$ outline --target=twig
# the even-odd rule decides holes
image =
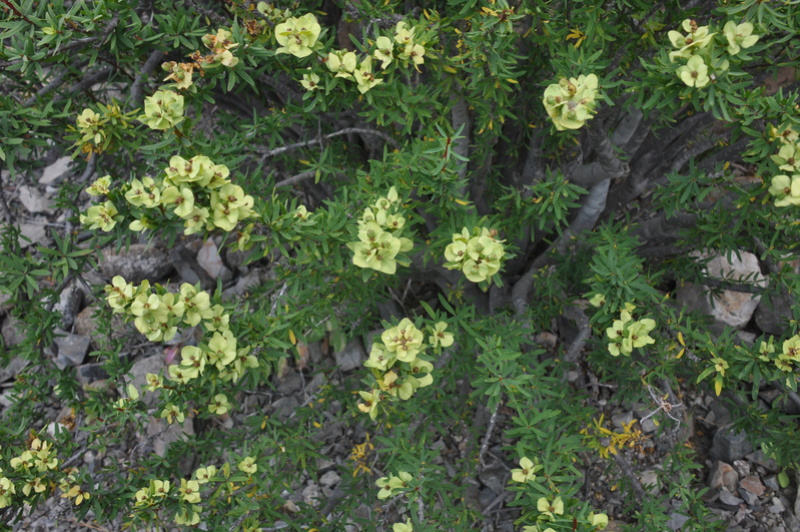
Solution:
[[[0,208],[2,208],[2,212],[3,218],[6,223],[11,223],[14,221],[14,217],[8,205],[4,192],[3,188],[2,175],[2,164],[0,161]]]
[[[640,500],[644,500],[647,498],[647,494],[642,485],[634,473],[630,465],[620,452],[613,455],[618,466],[629,480],[633,488]]]
[[[418,519],[420,523],[424,523],[424,503],[421,494],[419,494],[417,499],[418,505]]]
[[[568,349],[564,357],[564,360],[571,363],[576,363],[579,355],[591,335],[591,328],[587,317],[584,311],[575,305],[569,305],[563,312],[564,317],[574,320],[579,329],[578,335],[573,340],[570,344]]]
[[[304,180],[314,177],[316,175],[316,171],[312,170],[309,170],[293,176],[275,184],[275,188],[281,188],[293,185]]]
[[[496,423],[499,408],[502,397],[498,401],[491,415],[487,429],[486,434],[480,448],[478,460],[481,468],[484,468],[483,458],[486,453],[488,449],[490,439]]]
[[[377,136],[389,143],[396,148],[400,149],[400,144],[395,140],[385,133],[377,130],[365,128],[354,128],[346,128],[314,139],[276,148],[270,150],[266,150],[262,148],[255,148],[256,152],[262,155],[261,161],[263,162],[265,159],[291,150],[315,145],[325,140],[339,136],[353,133],[360,134]]]
[[[54,98],[53,102],[59,102],[97,83],[106,79],[113,71],[113,67],[105,67],[95,72],[70,88],[68,92],[67,96],[61,96]]]
[[[157,50],[152,52],[140,70],[131,86],[131,93],[128,101],[131,108],[138,107],[143,98],[143,90],[145,79],[155,68],[163,57],[164,56],[164,52]]]

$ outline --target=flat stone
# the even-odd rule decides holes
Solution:
[[[320,485],[331,488],[340,482],[341,478],[335,471],[328,471],[323,474],[319,481]]]
[[[622,430],[624,425],[629,424],[633,419],[633,412],[629,411],[616,414],[611,417],[612,425],[618,430]]]
[[[734,493],[738,486],[738,475],[731,465],[722,461],[716,461],[712,466],[710,471],[708,483],[709,487],[713,490],[722,487],[726,488],[729,492]]]
[[[748,441],[744,432],[738,432],[729,428],[721,428],[715,433],[710,454],[711,458],[731,463],[744,457],[753,451],[752,445]]]
[[[220,278],[224,281],[231,278],[232,274],[225,266],[219,254],[218,249],[213,240],[207,240],[202,246],[197,255],[197,262],[212,279],[216,279]]]
[[[20,374],[25,367],[29,364],[29,361],[19,356],[17,356],[12,358],[4,367],[0,367],[0,384]]]
[[[689,517],[676,512],[672,512],[669,514],[670,518],[666,524],[672,531],[676,531],[682,528],[685,523],[690,519]]]
[[[39,244],[45,241],[47,237],[46,231],[44,223],[25,222],[20,224],[20,236],[18,240],[21,247],[26,248],[33,245]]]
[[[765,487],[775,492],[781,489],[780,484],[778,480],[777,475],[772,475],[764,478],[763,480]]]
[[[641,422],[642,432],[648,434],[655,433],[659,427],[656,423],[653,418],[649,418]]]
[[[740,496],[749,506],[753,506],[757,504],[758,500],[758,496],[742,488],[739,488],[738,492]]]
[[[103,249],[103,260],[99,267],[108,280],[120,274],[126,281],[138,284],[144,280],[155,281],[161,280],[171,272],[173,267],[168,254],[163,250],[152,245],[140,244],[134,244],[127,248],[121,248],[118,254],[113,248]]]
[[[334,354],[335,360],[341,371],[350,371],[361,367],[362,363],[367,357],[362,343],[360,339],[357,338],[352,340],[340,351]]]
[[[90,363],[82,365],[77,368],[76,376],[79,382],[84,386],[90,385],[96,382],[108,379],[109,375],[103,367],[103,363]]]
[[[7,347],[12,347],[18,345],[26,339],[27,335],[24,322],[13,316],[9,316],[3,323],[0,329],[4,342]]]
[[[90,341],[89,337],[73,334],[67,334],[63,336],[57,336],[54,340],[57,350],[56,366],[63,370],[67,367],[75,367],[80,366],[83,362],[89,349]]]
[[[34,187],[23,185],[19,187],[19,199],[27,211],[31,213],[36,213],[48,211],[52,208],[52,202],[48,199]]]
[[[299,401],[293,396],[287,396],[275,401],[272,405],[276,415],[280,419],[287,419],[296,409],[299,405]]]
[[[43,174],[39,180],[39,184],[44,185],[49,185],[54,183],[70,171],[69,165],[72,160],[70,157],[66,156],[58,159],[52,164],[45,168]]]
[[[729,506],[737,506],[745,501],[740,498],[736,497],[734,494],[724,489],[720,490],[719,498],[720,502]]]
[[[755,475],[750,475],[740,480],[740,487],[757,496],[761,496],[765,491],[765,487],[762,483],[759,477]]]

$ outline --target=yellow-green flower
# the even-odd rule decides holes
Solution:
[[[277,41],[281,46],[276,51],[277,54],[288,53],[300,58],[306,57],[312,53],[312,48],[316,43],[321,31],[321,27],[313,14],[309,13],[298,18],[294,17],[289,18],[285,22],[275,26],[275,36]]]
[[[541,466],[535,465],[533,461],[526,457],[524,457],[519,461],[520,468],[511,470],[512,476],[512,480],[516,482],[525,483],[536,479],[535,472],[541,468]]]
[[[702,88],[710,82],[710,78],[708,75],[708,68],[702,57],[696,55],[692,55],[686,65],[679,67],[676,72],[680,78],[686,85],[691,87]]]
[[[800,145],[792,143],[786,143],[781,146],[778,155],[772,155],[771,158],[777,165],[778,163],[780,169],[789,172],[796,173],[800,173]]]
[[[92,196],[98,196],[105,195],[109,193],[109,188],[111,181],[110,175],[106,175],[99,178],[92,183],[85,191]]]
[[[208,408],[211,413],[217,415],[221,415],[226,414],[230,407],[230,404],[227,397],[223,394],[217,394],[214,398],[209,404]]]
[[[381,399],[380,390],[374,389],[370,392],[359,391],[358,392],[363,401],[357,405],[358,408],[361,412],[368,413],[371,419],[375,420],[377,416],[379,403]]]
[[[790,205],[800,205],[800,173],[790,177],[786,175],[780,175],[773,177],[769,191],[770,194],[776,197],[775,204],[776,207],[782,207]]]
[[[680,49],[669,53],[670,60],[674,62],[676,57],[687,59],[697,50],[705,48],[710,42],[715,33],[709,33],[708,26],[698,26],[694,20],[689,19],[685,19],[681,25],[686,33],[686,36],[674,30],[668,32],[668,37],[673,46]]]
[[[382,62],[381,69],[385,69],[390,65],[394,58],[393,55],[393,45],[392,40],[385,36],[382,36],[377,38],[375,43],[376,49],[373,54],[374,58]]]
[[[564,504],[561,498],[557,496],[551,503],[547,498],[543,497],[538,499],[537,504],[537,510],[549,518],[554,519],[556,515],[563,515],[564,511]]]
[[[411,519],[407,519],[406,523],[397,523],[393,524],[392,532],[413,532],[413,528],[412,524]]]
[[[180,486],[179,490],[182,500],[189,503],[195,504],[200,502],[200,486],[197,481],[193,480],[180,479]]]
[[[335,73],[335,77],[341,77],[347,79],[352,78],[352,74],[355,70],[357,66],[357,58],[355,53],[340,50],[329,52],[326,62],[325,61],[327,67],[330,71]]]
[[[99,205],[94,205],[87,210],[86,214],[80,215],[80,221],[83,225],[87,225],[89,229],[99,229],[105,232],[111,231],[116,224],[118,212],[112,201],[107,201]]]
[[[379,84],[382,83],[383,79],[376,79],[375,75],[372,72],[372,58],[368,55],[362,62],[360,66],[354,71],[353,75],[357,85],[358,90],[362,95]]]
[[[193,213],[194,207],[194,195],[191,189],[187,186],[181,186],[180,188],[176,186],[169,186],[162,191],[161,196],[161,202],[165,207],[172,208],[177,216],[186,219]]]
[[[190,508],[185,508],[180,512],[175,514],[174,520],[176,524],[181,525],[185,525],[192,526],[198,524],[200,521],[200,517],[199,512],[201,508],[198,506],[193,506]]]
[[[423,345],[424,335],[408,318],[404,318],[397,326],[386,330],[381,334],[381,339],[387,350],[395,354],[398,360],[405,362],[409,362],[413,361],[421,350]]]
[[[578,129],[584,125],[585,121],[591,118],[594,111],[598,85],[598,77],[594,74],[582,75],[577,78],[563,78],[556,84],[549,85],[544,93],[543,103],[546,110],[557,130]]]
[[[728,42],[728,52],[732,55],[737,55],[742,48],[748,48],[754,45],[759,39],[759,35],[752,35],[754,28],[753,24],[749,22],[745,22],[737,25],[734,21],[728,21],[723,28],[723,32]]]
[[[239,470],[250,475],[256,474],[258,467],[255,462],[255,458],[247,456],[237,466]]]
[[[179,407],[169,402],[162,411],[160,415],[161,418],[166,419],[169,424],[172,424],[174,420],[179,423],[183,422],[185,418],[185,414],[181,411]],[[167,492],[168,490],[168,484],[167,482]]]
[[[429,339],[430,344],[435,348],[440,347],[445,348],[451,346],[454,342],[454,338],[453,333],[445,332],[448,326],[448,324],[444,322],[437,322],[434,326],[434,330]]]
[[[320,78],[317,74],[313,73],[303,75],[303,78],[300,83],[306,90],[311,91],[315,90],[319,88],[319,84]]]
[[[203,468],[199,468],[195,473],[195,477],[199,484],[204,484],[208,482],[217,474],[217,469],[214,465]]]
[[[602,513],[595,514],[593,512],[589,514],[589,520],[590,524],[600,530],[605,529],[609,523],[609,519],[607,515]]]
[[[151,96],[145,99],[144,110],[144,114],[137,118],[152,129],[161,130],[170,129],[185,119],[183,115],[184,109],[184,100],[183,96],[172,91],[158,91]]]

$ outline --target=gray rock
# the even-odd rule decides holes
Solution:
[[[19,356],[17,356],[12,358],[5,367],[0,367],[0,384],[20,374],[25,367],[29,364],[29,361]]]
[[[633,412],[629,411],[616,414],[611,417],[612,425],[618,430],[623,430],[623,424],[629,424],[633,419]]]
[[[27,211],[31,213],[35,213],[44,212],[50,210],[52,206],[52,202],[46,198],[34,187],[23,185],[19,187],[19,199]]]
[[[128,249],[122,248],[118,254],[113,248],[103,249],[103,262],[99,265],[102,272],[109,280],[116,275],[121,275],[126,281],[138,284],[145,279],[152,281],[157,281],[167,276],[173,269],[169,256],[166,252],[152,245],[138,244],[133,244]]]
[[[310,484],[303,489],[302,493],[304,502],[310,506],[316,508],[321,504],[323,496],[322,492],[319,486],[315,484]]]
[[[715,461],[711,468],[709,476],[708,485],[712,490],[722,487],[726,488],[730,492],[735,492],[738,486],[738,474],[731,465],[722,461]]]
[[[653,418],[649,418],[644,420],[641,424],[642,429],[643,433],[649,434],[657,432],[658,426],[655,422]]]
[[[755,506],[758,501],[758,496],[750,492],[743,488],[739,488],[738,492],[740,497],[750,506]]]
[[[25,340],[27,335],[24,322],[13,316],[8,316],[8,318],[3,321],[2,327],[0,330],[6,347],[11,347],[16,346]]]
[[[219,253],[216,245],[213,240],[208,240],[202,246],[197,254],[196,259],[198,263],[203,269],[212,279],[216,279],[220,278],[224,282],[232,278],[232,273],[225,266]]]
[[[145,391],[144,388],[147,384],[146,376],[150,373],[156,375],[160,374],[165,375],[167,372],[164,357],[160,355],[148,356],[150,357],[139,358],[134,362],[129,373],[125,378],[126,384],[132,384],[136,387],[140,394],[140,399],[149,407],[154,406],[158,401],[160,395],[158,391],[154,392]]]
[[[753,451],[752,445],[748,441],[744,432],[738,432],[730,428],[721,428],[714,435],[710,456],[714,459],[726,462],[731,463],[744,457]]]
[[[163,458],[166,454],[169,445],[180,440],[186,440],[188,436],[194,435],[193,420],[187,416],[182,423],[176,423],[168,424],[166,419],[153,417],[151,418],[146,431],[146,436],[152,439],[153,450],[158,456]]]
[[[319,484],[325,487],[332,488],[340,482],[341,478],[335,471],[328,471],[322,475],[319,480]]]
[[[84,299],[84,291],[81,284],[73,281],[61,292],[58,302],[54,305],[53,310],[62,313],[61,325],[63,329],[68,329],[72,328],[76,316],[80,310]]]
[[[655,495],[659,494],[658,479],[657,472],[651,469],[641,472],[639,479],[642,485],[650,494]]]
[[[109,375],[103,367],[103,363],[91,363],[82,365],[77,368],[76,376],[79,382],[84,386],[92,384],[96,382],[108,379]]]
[[[783,513],[783,518],[786,525],[791,532],[800,532],[800,521],[789,509]]]
[[[796,304],[796,300],[783,290],[779,294],[773,295],[768,300],[762,300],[757,307],[755,314],[755,320],[757,325],[763,332],[775,335],[782,335],[790,327],[790,320],[793,320],[792,307]]]
[[[295,371],[291,371],[278,380],[277,389],[278,392],[283,395],[290,395],[302,389],[303,385],[303,379],[301,374]]]
[[[776,475],[771,475],[763,479],[764,485],[771,490],[777,492],[780,488],[779,482]]]
[[[293,396],[287,396],[275,401],[272,405],[276,416],[280,419],[287,419],[295,410],[299,405],[298,400]]]
[[[341,351],[335,353],[334,355],[336,363],[341,371],[350,371],[359,368],[367,357],[361,341],[359,338],[355,338],[348,343]]]
[[[69,165],[72,160],[70,157],[66,156],[58,159],[52,164],[45,168],[43,174],[39,180],[39,184],[44,185],[49,185],[54,183],[70,171]]]
[[[722,489],[719,494],[719,498],[720,502],[729,506],[737,506],[745,501],[737,497],[732,493],[724,489]]]
[[[478,475],[478,479],[487,487],[494,492],[497,497],[505,492],[505,485],[504,481],[507,475],[507,471],[500,462],[494,462],[483,469]]]
[[[672,512],[669,514],[670,518],[666,524],[672,531],[676,531],[682,528],[685,523],[690,519],[689,517],[676,512]]]
[[[784,512],[787,509],[779,497],[773,497],[771,500],[772,504],[769,508],[769,512],[775,514],[779,514]]]
[[[22,248],[26,248],[30,246],[42,243],[46,240],[47,236],[44,222],[24,222],[19,225],[21,235],[18,240],[19,243]]]
[[[72,334],[67,334],[63,336],[58,336],[54,339],[54,343],[57,349],[57,357],[55,361],[56,366],[63,370],[68,367],[75,367],[79,366],[83,363],[89,348],[90,342],[89,337]]]

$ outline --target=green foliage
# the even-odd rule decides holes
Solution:
[[[53,495],[63,497],[76,518],[126,526],[256,530],[265,523],[284,522],[290,529],[476,530],[488,522],[473,490],[494,461],[516,526],[528,532],[599,531],[612,519],[652,532],[666,528],[668,499],[690,518],[692,531],[723,527],[702,503],[697,458],[673,436],[687,419],[679,395],[710,393],[730,399],[739,427],[785,470],[796,469],[796,422],[776,409],[762,413],[756,400],[763,385],[796,399],[800,344],[797,304],[784,313],[783,330],[745,341],[734,331],[684,308],[674,294],[689,282],[753,293],[777,305],[798,295],[796,208],[800,205],[800,154],[797,76],[800,15],[790,2],[697,2],[688,12],[675,0],[658,4],[641,0],[557,2],[451,0],[447,2],[174,2],[26,0],[0,2],[0,161],[0,291],[7,322],[20,333],[0,357],[3,367],[21,359],[0,427],[0,514],[10,522]],[[632,452],[645,436],[630,424],[612,432],[603,421],[611,406],[599,401],[599,386],[614,390],[611,403],[651,405],[662,440],[664,469],[652,497],[625,501],[624,513],[608,516],[586,495],[584,470],[596,459],[640,468]],[[238,279],[153,279],[134,282],[113,274],[99,283],[96,273],[107,251],[124,251],[134,243],[162,244],[176,252],[212,242]],[[86,382],[51,347],[71,319],[64,293],[79,284],[94,303],[91,362],[105,377]],[[44,162],[71,152],[74,167],[58,183],[58,212],[38,241],[9,191],[37,184]],[[125,459],[89,469],[86,457],[117,450],[148,431],[176,431],[193,428],[157,454],[139,442]],[[728,258],[757,253],[768,281],[719,278],[707,269],[713,251]],[[341,480],[324,511],[297,494],[325,459],[335,461]],[[360,367],[341,373],[317,352],[337,352],[364,338],[369,357]],[[314,383],[288,412],[274,405],[291,371]],[[167,363],[134,386],[130,370],[146,351]],[[631,494],[639,482],[623,467],[609,476]],[[47,417],[51,401],[66,408],[58,423]],[[330,435],[343,441],[330,457]]]

